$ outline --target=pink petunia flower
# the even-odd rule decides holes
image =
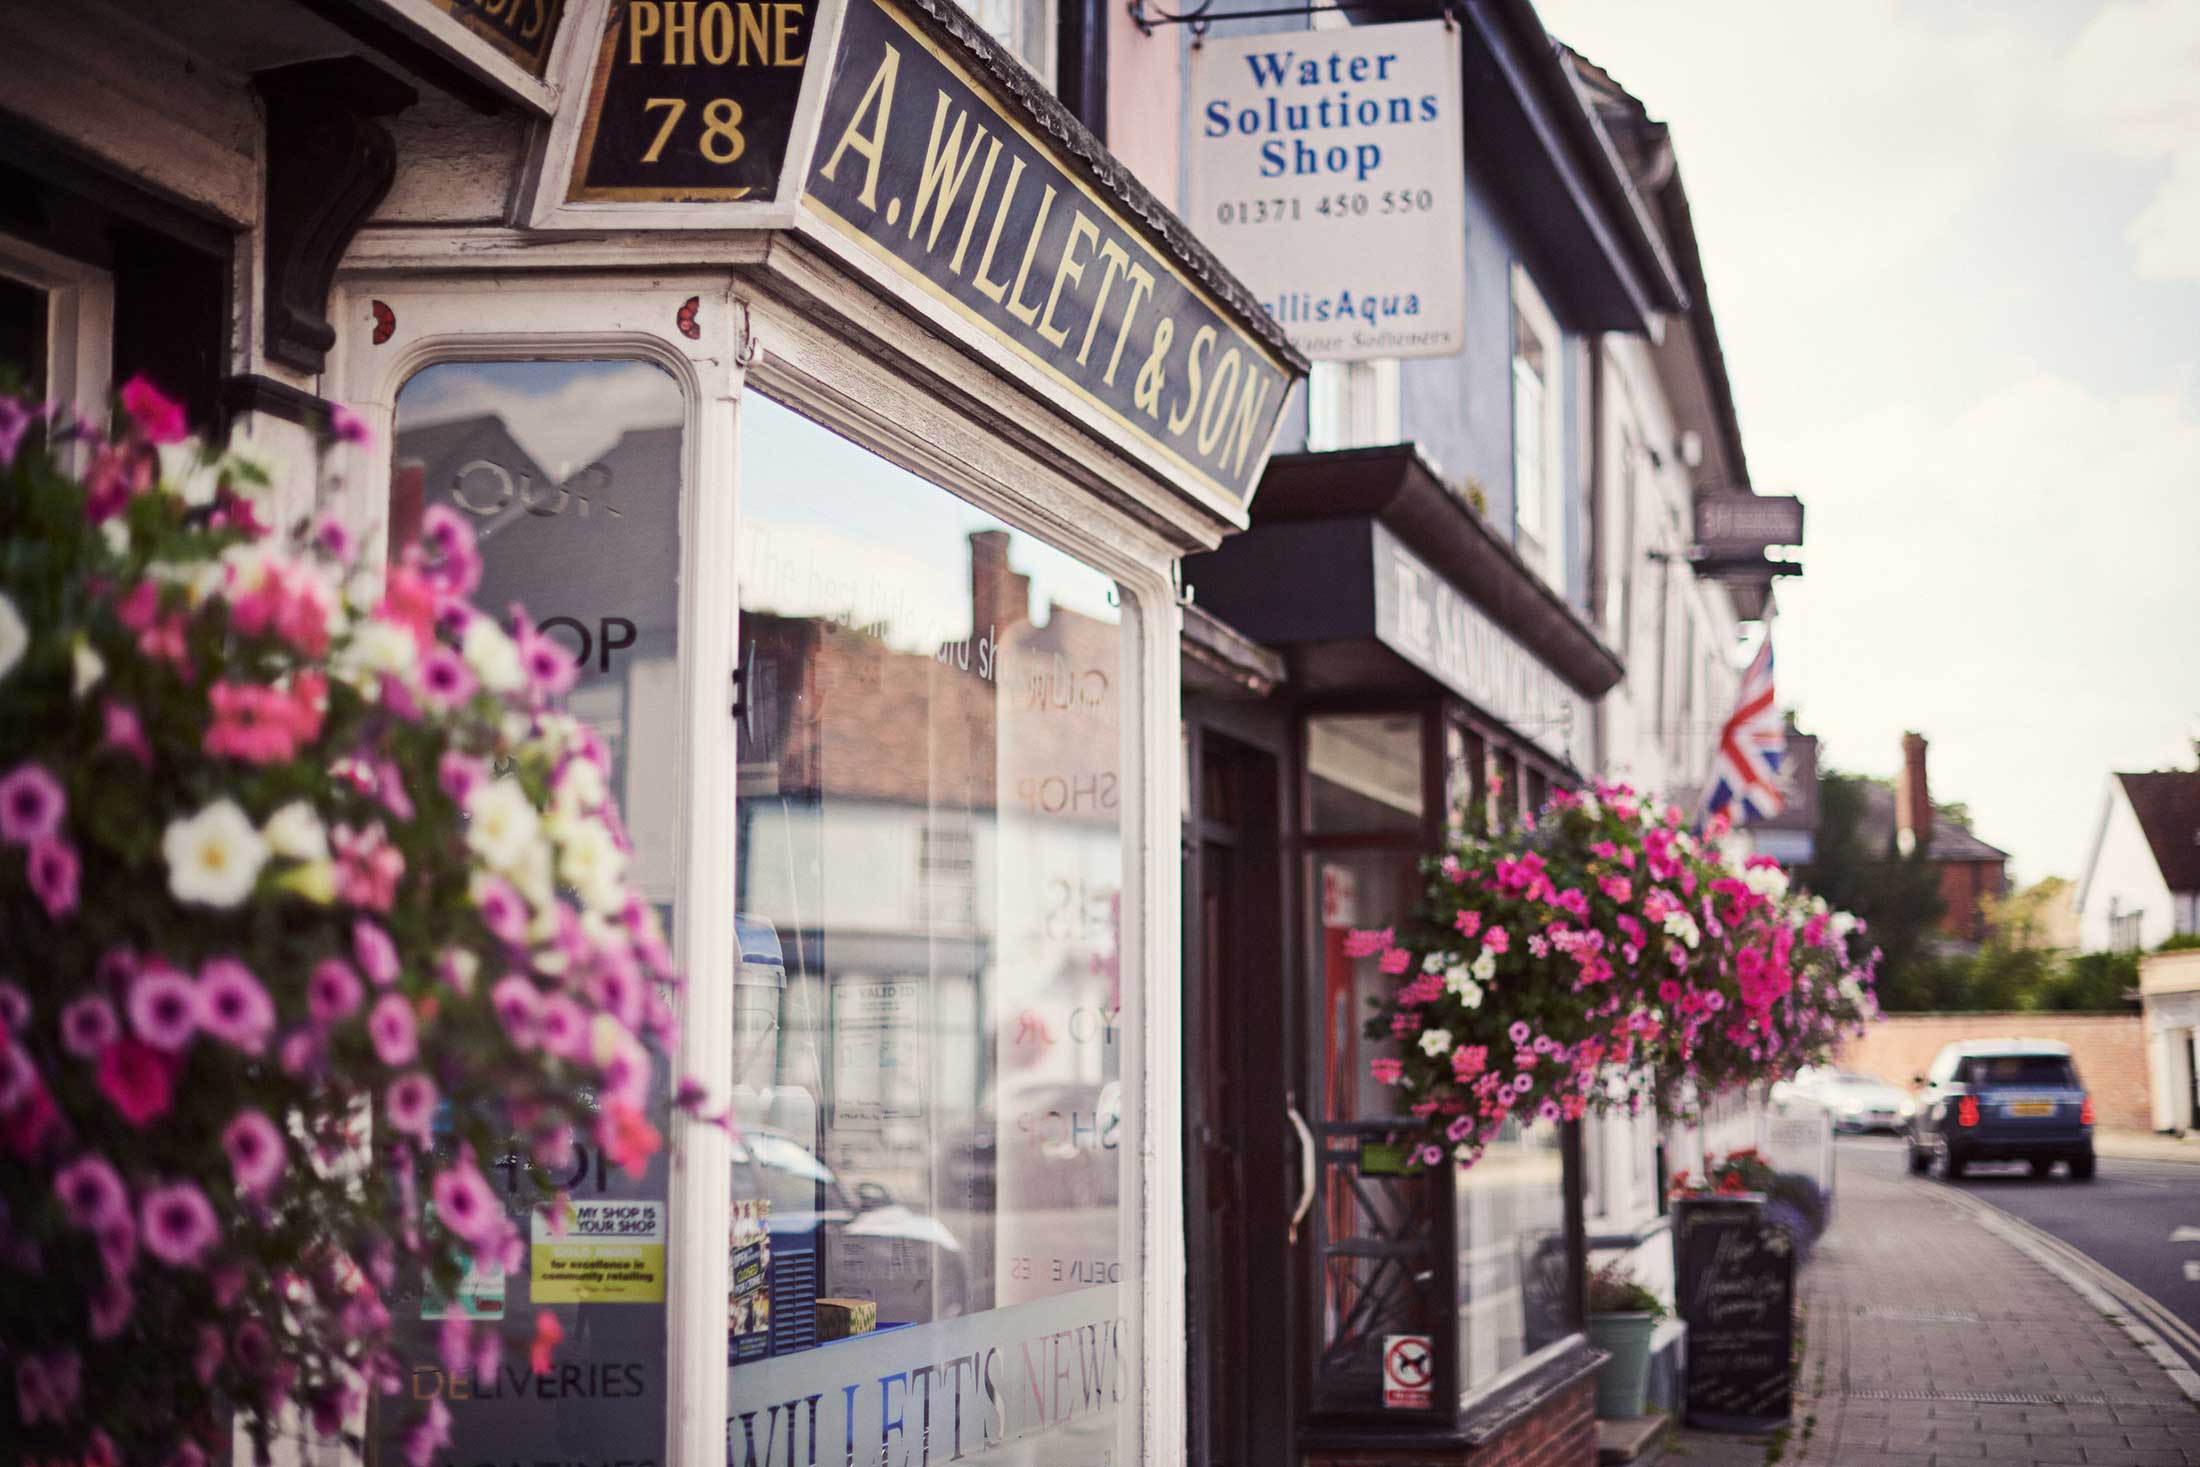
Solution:
[[[50,919],[58,922],[76,910],[79,904],[80,861],[75,848],[65,840],[50,836],[33,841],[27,853],[27,882]]]
[[[355,411],[340,403],[330,403],[329,408],[329,428],[331,436],[338,442],[363,445],[371,441],[371,431],[365,419]]]
[[[385,1105],[391,1126],[401,1133],[413,1136],[424,1145],[428,1142],[431,1124],[439,1096],[433,1081],[423,1073],[416,1071],[401,1076],[390,1084],[385,1094]]]
[[[542,1003],[539,1020],[539,1036],[542,1047],[557,1057],[578,1061],[586,1058],[589,1050],[589,1017],[579,1004],[565,994],[554,994]]]
[[[133,421],[138,433],[148,442],[156,445],[182,443],[188,436],[188,424],[182,404],[168,397],[141,372],[124,384],[119,395],[122,407]]]
[[[400,961],[394,942],[383,929],[371,921],[360,919],[353,924],[353,954],[360,969],[371,983],[378,987],[388,987],[400,974]]]
[[[102,747],[117,750],[130,756],[143,767],[151,768],[152,753],[137,714],[129,705],[105,699],[102,704],[103,728]]]
[[[1493,926],[1482,936],[1485,950],[1496,955],[1506,954],[1510,946],[1510,938],[1506,929],[1500,926]]]
[[[198,1025],[198,995],[192,981],[182,973],[156,960],[147,964],[132,983],[125,1002],[132,1029],[140,1040],[157,1049],[174,1053],[188,1046]]]
[[[259,979],[242,962],[230,957],[216,957],[202,965],[197,989],[199,1025],[203,1031],[251,1056],[263,1053],[276,1022],[275,1005]]]
[[[315,1024],[326,1027],[347,1018],[358,1009],[364,994],[364,987],[356,971],[343,958],[331,956],[318,962],[311,971],[307,984],[307,1008]]]
[[[462,1161],[438,1172],[430,1190],[439,1217],[452,1233],[469,1244],[478,1245],[491,1240],[504,1220],[503,1212],[487,1183],[470,1161]]]
[[[129,1191],[118,1170],[100,1154],[85,1154],[61,1169],[54,1177],[55,1191],[71,1224],[93,1232],[111,1224],[118,1217],[128,1218]]]
[[[168,1111],[173,1099],[174,1058],[136,1039],[120,1039],[100,1051],[96,1079],[101,1092],[131,1126],[141,1129]]]
[[[217,1215],[203,1192],[192,1182],[176,1182],[150,1189],[142,1199],[139,1212],[141,1240],[147,1252],[173,1268],[196,1270],[221,1237]]]
[[[287,1158],[281,1134],[272,1120],[258,1110],[248,1109],[239,1112],[222,1132],[222,1145],[230,1161],[233,1175],[240,1189],[250,1196],[263,1197],[270,1191],[285,1169]]]
[[[412,1063],[418,1052],[416,1015],[404,996],[393,993],[386,995],[375,1004],[368,1017],[367,1027],[370,1040],[381,1062],[392,1067]]]
[[[90,1335],[96,1340],[109,1340],[120,1334],[134,1313],[135,1297],[124,1276],[111,1270],[93,1289],[88,1311]]]
[[[0,778],[0,838],[12,844],[26,845],[58,835],[66,812],[67,798],[59,781],[40,764],[26,761]]]
[[[478,689],[478,681],[461,656],[453,650],[439,645],[420,661],[419,678],[422,696],[432,706],[441,710],[448,710],[466,701]]]
[[[515,640],[521,666],[533,691],[539,696],[561,695],[569,691],[577,680],[579,667],[572,653],[563,645],[542,632],[525,619],[524,614],[514,607],[514,618],[517,625]]]
[[[121,1028],[112,1003],[107,998],[94,995],[74,999],[61,1010],[60,1029],[64,1049],[79,1058],[89,1060],[96,1059],[102,1049],[118,1037]]]

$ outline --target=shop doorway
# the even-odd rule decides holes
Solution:
[[[1187,934],[1185,1060],[1191,1440],[1193,1461],[1203,1467],[1252,1467],[1289,1460],[1294,1426],[1291,1348],[1293,1254],[1288,1217],[1297,1194],[1290,1075],[1292,992],[1278,911],[1281,898],[1279,764],[1274,754],[1194,726],[1188,757],[1193,786],[1185,833]]]

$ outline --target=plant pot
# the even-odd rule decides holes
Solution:
[[[1592,1313],[1587,1320],[1590,1342],[1610,1356],[1598,1373],[1595,1410],[1600,1419],[1614,1420],[1639,1416],[1645,1413],[1652,1341],[1658,1318],[1649,1312]]]

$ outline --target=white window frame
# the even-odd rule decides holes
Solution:
[[[109,272],[0,233],[0,275],[44,293],[47,305],[45,395],[49,400],[75,408],[79,414],[103,423],[112,383],[114,291]]]
[[[1058,0],[958,0],[976,24],[1009,51],[1051,92],[1057,90]],[[1001,24],[1004,12],[1007,24]]]
[[[1511,344],[1513,416],[1514,515],[1517,547],[1526,561],[1554,586],[1563,583],[1565,528],[1562,489],[1564,474],[1564,410],[1568,379],[1564,338],[1555,318],[1524,267],[1515,262],[1511,272],[1511,299],[1515,319],[1525,323],[1544,350],[1541,373],[1531,373],[1516,338]],[[1541,398],[1535,415],[1539,429],[1531,462],[1521,443],[1523,379],[1533,374]]]
[[[661,365],[680,382],[688,403],[682,504],[679,721],[683,784],[673,940],[677,962],[691,976],[733,972],[738,956],[731,902],[736,869],[736,738],[726,704],[739,649],[736,535],[739,401],[748,385],[1113,578],[1126,594],[1122,686],[1139,700],[1122,717],[1123,842],[1121,1080],[1125,1095],[1118,1243],[1126,1273],[1123,1302],[1137,1355],[1125,1393],[1125,1461],[1181,1464],[1186,1425],[1183,1156],[1178,1126],[1183,1094],[1177,782],[1165,776],[1180,754],[1179,609],[1170,574],[1176,547],[1140,520],[1103,511],[1088,484],[1057,467],[1082,461],[1065,430],[1055,459],[1016,447],[1007,432],[1032,420],[1007,402],[989,425],[948,407],[893,366],[828,333],[813,307],[741,295],[725,273],[532,274],[502,265],[491,274],[447,275],[448,256],[431,241],[407,240],[409,270],[383,262],[342,279],[331,301],[340,336],[323,388],[368,421],[369,440],[333,454],[335,501],[381,557],[396,394],[410,376],[439,361],[630,357]],[[692,1467],[726,1467],[729,1394],[726,1340],[731,1171],[725,1133],[675,1115],[668,1273],[668,1459]],[[682,992],[680,1070],[723,1096],[731,1086],[731,1045],[703,1043],[703,1036],[732,1034],[732,984],[692,981]],[[912,330],[910,344],[940,381],[980,402],[1004,399],[1001,380],[944,343]],[[674,321],[691,296],[700,337],[685,338]],[[387,341],[374,344],[376,302],[396,320]]]
[[[1360,361],[1319,361],[1312,363],[1307,386],[1309,451],[1328,451],[1395,444],[1403,440],[1400,362],[1398,358],[1379,358]]]

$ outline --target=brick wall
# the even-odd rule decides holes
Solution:
[[[2071,1045],[2079,1075],[2094,1100],[2098,1124],[2107,1128],[2147,1130],[2152,1128],[2142,1017],[2137,1014],[2068,1014],[2020,1012],[2006,1013],[1897,1014],[1884,1017],[1841,1049],[1836,1062],[1842,1067],[1868,1073],[1902,1089],[1910,1088],[1912,1075],[1923,1073],[1942,1046],[1953,1041],[2018,1037],[2053,1040]]]
[[[1598,1458],[1594,1407],[1596,1378],[1593,1374],[1547,1399],[1532,1413],[1478,1449],[1450,1452],[1425,1449],[1328,1451],[1307,1455],[1303,1467],[1593,1467]]]

